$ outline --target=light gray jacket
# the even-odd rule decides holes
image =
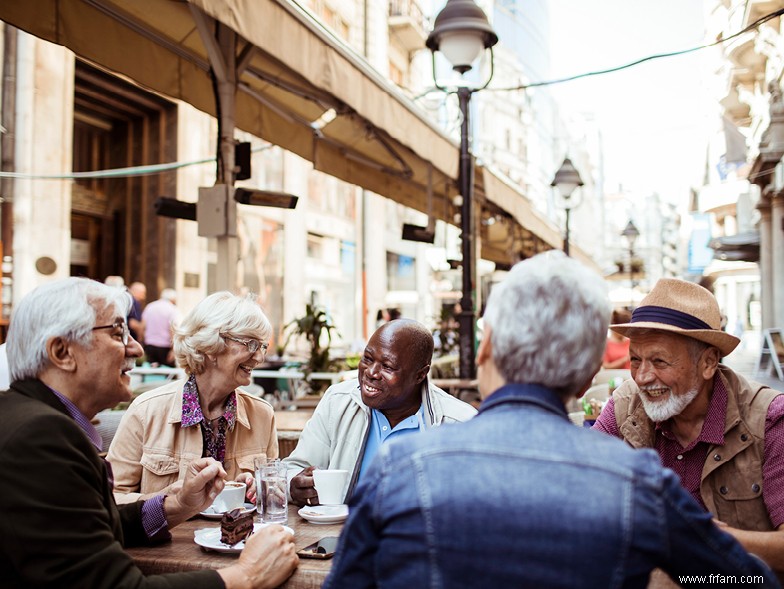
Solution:
[[[358,378],[330,386],[316,408],[312,417],[305,426],[294,451],[285,460],[289,485],[292,478],[309,465],[325,469],[347,469],[351,474],[346,498],[350,497],[358,479],[369,431],[370,410],[362,401]],[[424,409],[426,427],[438,426],[442,424],[467,421],[475,415],[476,411],[471,405],[459,400],[432,384],[427,378],[422,385],[422,402]]]

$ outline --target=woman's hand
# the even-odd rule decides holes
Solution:
[[[235,480],[239,482],[245,483],[246,487],[246,501],[255,505],[257,500],[257,490],[255,484],[255,478],[252,474],[247,472],[243,472],[238,475]]]

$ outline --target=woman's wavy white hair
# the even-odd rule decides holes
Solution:
[[[572,395],[598,370],[603,354],[611,311],[611,306],[603,278],[579,262],[558,251],[549,251],[516,264],[502,282],[492,289],[483,319],[490,328],[494,362],[508,383],[540,384],[548,387],[564,397]]]
[[[230,335],[242,339],[255,339],[268,344],[273,331],[270,322],[257,302],[257,295],[250,293],[245,296],[237,296],[225,290],[206,297],[188,314],[174,331],[173,346],[176,362],[189,374],[201,374],[205,370],[207,356],[218,355],[226,349],[226,343],[220,334]]]
[[[11,381],[37,377],[49,364],[46,346],[50,339],[58,337],[87,346],[92,340],[97,315],[110,307],[120,316],[125,318],[132,304],[129,292],[86,278],[72,277],[51,282],[38,287],[28,294],[16,305],[11,319],[7,341],[7,351]]]

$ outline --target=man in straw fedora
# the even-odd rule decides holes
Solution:
[[[746,379],[719,362],[739,344],[739,339],[721,330],[721,314],[717,301],[709,291],[698,285],[678,279],[665,278],[660,280],[634,311],[630,323],[609,325],[611,329],[630,338],[631,379],[616,389],[594,427],[624,440],[635,448],[651,447],[657,450],[664,465],[679,474],[683,485],[706,510],[749,551],[763,558],[781,577],[784,572],[784,394]]]

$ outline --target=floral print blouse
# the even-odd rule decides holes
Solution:
[[[225,456],[226,442],[226,434],[235,428],[237,413],[236,392],[230,393],[224,406],[223,414],[216,420],[210,421],[205,418],[201,409],[195,375],[191,374],[183,389],[182,416],[181,427],[191,427],[201,424],[201,428],[203,440],[203,448],[202,457],[211,457],[223,464]]]

